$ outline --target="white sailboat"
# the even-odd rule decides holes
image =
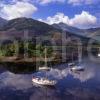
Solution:
[[[50,70],[50,69],[47,65],[47,49],[45,47],[45,66],[41,67],[39,67],[40,72],[42,70]]]
[[[68,67],[71,68],[75,66],[75,63],[73,61],[73,52],[72,54],[72,62],[70,63],[68,63]]]
[[[50,86],[54,86],[57,82],[56,80],[50,79],[47,77],[47,70],[50,70],[50,68],[48,68],[47,63],[47,56],[46,58],[47,54],[47,49],[45,47],[45,66],[43,67],[39,67],[40,72],[41,70],[46,72],[46,76],[44,77],[40,77],[36,76],[38,77],[34,76],[33,75],[32,82],[40,85]]]
[[[77,71],[84,71],[84,67],[77,65],[74,63],[73,62],[73,52],[72,55],[72,63],[70,63],[69,62],[68,67],[70,67],[70,70],[74,72]],[[82,59],[82,54],[81,56],[80,52],[78,52],[78,62],[80,63]]]
[[[81,66],[77,66],[77,65],[73,67],[72,66],[71,71],[84,71],[84,68]]]
[[[51,69],[47,66],[47,49],[45,47],[45,66],[41,67],[39,67],[40,72],[42,70],[47,70],[47,71]]]

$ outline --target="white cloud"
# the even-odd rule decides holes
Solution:
[[[6,71],[7,72],[2,72],[4,73],[0,74],[0,80],[2,80],[2,84],[1,82],[0,87],[1,88],[6,86],[7,87],[12,87],[14,89],[15,88],[17,90],[24,90],[28,89],[32,87],[31,80],[31,75],[22,75],[14,74],[10,72]],[[3,78],[2,79],[2,77],[3,77]]]
[[[61,22],[69,24],[69,17],[64,15],[63,13],[57,13],[56,15],[52,17],[48,17],[46,21],[47,23],[51,24],[56,23],[60,23]]]
[[[62,3],[66,1],[67,0],[37,0],[38,3],[42,4],[46,4],[54,2],[58,2]]]
[[[49,17],[45,20],[40,19],[38,20],[43,21],[49,24],[54,24],[54,23],[58,24],[58,23],[62,22],[71,26],[77,27],[80,28],[89,28],[95,26],[97,22],[97,18],[89,13],[89,12],[84,11],[83,10],[81,14],[77,14],[72,18],[71,19],[67,16],[62,13],[58,13],[55,15],[51,17]]]
[[[68,0],[68,3],[74,5],[83,5],[84,4],[88,5],[89,4],[93,4],[99,2],[99,0]]]
[[[0,16],[3,18],[7,19],[11,19],[21,17],[31,17],[34,12],[38,10],[37,9],[33,4],[26,2],[16,1],[16,3],[12,4],[2,4],[2,6],[0,12]]]
[[[93,26],[96,25],[97,21],[97,18],[89,13],[90,12],[82,11],[83,12],[79,15],[75,15],[74,18],[70,19],[70,24],[71,26],[75,26],[81,28],[88,28]]]

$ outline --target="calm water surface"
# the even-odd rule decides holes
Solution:
[[[55,87],[49,87],[39,86],[35,84],[32,84],[32,75],[37,73],[29,74],[15,74],[9,71],[5,70],[5,71],[1,69],[0,72],[0,100],[100,100],[100,63],[98,63],[88,60],[86,60],[82,62],[82,66],[85,66],[85,70],[84,72],[76,73],[70,71],[68,67],[67,69],[67,64],[64,64],[56,66],[56,68],[51,70],[51,71],[47,73],[49,77],[51,77],[55,78],[58,82]],[[37,74],[41,74],[41,71],[40,73]]]

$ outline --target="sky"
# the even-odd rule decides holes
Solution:
[[[15,18],[24,17],[32,18],[46,23],[51,25],[52,24],[56,23],[57,24],[61,22],[62,22],[68,25],[79,28],[84,29],[96,27],[100,27],[100,8],[99,3],[100,5],[100,0],[0,0],[0,17],[1,17],[5,19],[10,20]]]

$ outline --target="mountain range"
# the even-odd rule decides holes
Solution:
[[[58,29],[62,29],[63,31],[67,31],[74,34],[80,35],[86,37],[90,37],[88,38],[92,37],[92,36],[100,33],[100,28],[95,28],[85,29],[81,29],[74,27],[68,25],[63,23],[58,23],[60,24],[53,24],[54,27]]]
[[[11,37],[9,36],[13,37],[11,36],[16,37],[23,37],[24,31],[27,30],[28,30],[29,34],[29,36],[33,37],[32,36],[50,35],[58,32],[61,33],[63,32],[61,31],[65,31],[68,34],[74,36],[76,36],[88,38],[92,37],[95,34],[93,33],[97,33],[99,36],[100,28],[83,29],[79,29],[68,25],[63,23],[56,24],[50,25],[46,24],[46,23],[35,20],[31,18],[27,18],[23,17],[22,18],[18,18],[14,19],[8,21],[2,18],[0,18],[0,39],[2,39],[4,37],[9,37],[7,36]]]
[[[31,18],[26,18],[22,17],[24,18],[18,18],[11,20],[10,20],[5,24],[1,27],[0,28],[0,37],[13,37],[11,36],[16,37],[23,37],[23,35],[25,31],[26,30],[27,30],[29,34],[28,35],[32,37],[33,36],[38,36],[48,34],[51,32],[55,32],[59,31],[59,30],[50,25],[47,24],[33,19]]]

